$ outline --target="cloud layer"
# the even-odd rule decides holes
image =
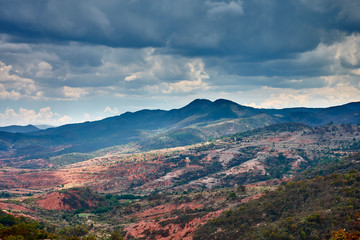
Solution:
[[[69,111],[73,120],[103,114],[105,107],[107,115],[145,108],[168,108],[178,107],[200,97],[211,98],[226,97],[241,104],[266,107],[317,106],[326,106],[344,103],[348,101],[359,101],[360,53],[360,2],[352,0],[335,1],[325,0],[252,1],[248,0],[163,0],[143,1],[137,0],[125,1],[105,0],[54,1],[40,0],[35,3],[24,0],[0,0],[0,98],[1,102],[0,111],[5,113],[7,108],[20,109],[27,103],[33,102],[35,113],[48,106],[65,115]]]
[[[42,124],[46,124],[54,126],[57,126],[69,123],[71,122],[71,117],[67,116],[61,116],[58,114],[53,112],[50,107],[41,108],[38,112],[30,109],[21,108],[17,111],[11,108],[7,108],[4,113],[0,113],[0,125],[10,125],[20,125],[37,124],[41,125]]]

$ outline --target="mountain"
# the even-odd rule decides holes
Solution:
[[[313,126],[326,124],[332,122],[337,124],[346,123],[360,123],[360,102],[353,102],[344,105],[331,107],[327,108],[290,108],[278,110],[268,110],[269,113],[283,115],[286,121],[292,122],[296,122],[306,124]]]
[[[312,126],[327,124],[331,122],[336,123],[360,123],[360,103],[352,103],[341,106],[326,108],[307,108],[271,109],[259,109],[243,106],[229,100],[221,99],[212,102],[205,99],[197,99],[186,106],[182,108],[168,111],[160,110],[143,110],[132,113],[128,112],[118,116],[108,118],[98,121],[66,125],[61,127],[49,129],[32,134],[35,136],[51,136],[52,140],[60,144],[70,143],[74,145],[74,148],[81,149],[84,142],[88,148],[93,142],[99,148],[141,140],[148,136],[155,136],[159,134],[165,134],[169,131],[186,128],[192,128],[188,131],[193,132],[195,128],[201,132],[196,137],[203,140],[210,138],[218,137],[282,122],[294,122],[306,124]]]
[[[54,126],[43,124],[39,124],[41,125],[35,125],[35,127],[36,127],[40,130],[44,130],[49,128],[53,128]]]
[[[267,193],[259,199],[242,205],[234,210],[228,210],[218,218],[212,220],[198,229],[193,239],[201,240],[202,239],[241,239],[245,240],[252,239],[360,239],[359,202],[358,194],[360,173],[356,170],[352,170],[347,174],[337,174],[296,182],[290,182],[283,186],[279,186],[277,190]]]
[[[128,112],[121,115],[108,118],[98,121],[75,124],[70,124],[33,133],[30,135],[44,138],[48,138],[55,144],[72,144],[71,150],[82,151],[92,151],[92,150],[119,144],[124,144],[137,141],[147,136],[151,136],[171,130],[179,129],[191,126],[195,124],[200,124],[207,125],[216,121],[222,121],[232,119],[250,117],[254,116],[261,112],[256,109],[242,106],[227,100],[217,100],[213,102],[202,99],[194,100],[194,101],[182,108],[168,111],[162,110],[143,110],[132,113]]]
[[[314,126],[323,125],[331,122],[336,123],[360,123],[360,102],[351,103],[340,106],[325,108],[298,108],[276,109],[259,109],[240,105],[229,100],[219,99],[213,102],[205,99],[197,99],[182,108],[167,111],[163,110],[142,110],[135,112],[127,112],[121,115],[112,117],[97,121],[66,125],[33,132],[10,134],[0,133],[0,149],[13,151],[9,156],[32,158],[47,158],[55,155],[74,152],[91,152],[103,148],[135,142],[140,143],[147,150],[160,148],[181,146],[200,142],[219,137],[246,131],[282,122],[294,122]]]
[[[22,126],[16,125],[12,125],[10,126],[0,127],[0,131],[6,132],[17,133],[28,133],[33,132],[41,130],[40,129],[32,125]]]
[[[360,170],[360,135],[360,124],[329,124],[313,127],[296,123],[279,123],[207,142],[189,146],[126,154],[118,146],[95,152],[88,161],[79,159],[87,156],[72,153],[50,158],[51,165],[41,169],[28,169],[30,164],[40,160],[27,160],[23,158],[11,167],[3,159],[0,171],[0,209],[11,209],[11,214],[26,214],[58,227],[54,232],[58,234],[66,232],[58,228],[72,226],[75,227],[86,226],[88,230],[97,235],[91,239],[102,239],[101,233],[109,235],[116,228],[125,239],[193,239],[235,239],[329,239],[333,231],[344,229],[350,234],[354,233],[360,226],[356,221],[360,207],[359,197],[360,175],[352,169]],[[188,137],[184,128],[170,131],[177,139]],[[293,179],[301,181],[287,183]],[[159,139],[166,137],[164,132]],[[193,135],[199,134],[194,129]],[[20,196],[23,201],[16,201]]]

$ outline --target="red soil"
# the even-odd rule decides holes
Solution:
[[[135,216],[143,219],[146,218],[153,218],[165,215],[170,213],[174,210],[180,210],[184,211],[186,209],[197,209],[203,207],[203,204],[187,203],[186,204],[174,205],[176,204],[160,205],[150,209],[148,209],[142,212],[135,214]]]
[[[32,212],[31,210],[27,208],[20,205],[9,203],[0,202],[0,209],[9,209],[13,211],[23,211]]]
[[[44,196],[39,200],[37,202],[38,205],[48,210],[66,210],[64,211],[74,210],[82,207],[82,204],[86,204],[90,207],[94,207],[98,202],[97,200],[91,199],[85,199],[80,195],[82,194],[75,191],[77,190],[71,190],[66,193],[60,192],[52,192]],[[65,202],[68,199],[71,198],[71,206]]]
[[[181,239],[188,240],[193,239],[193,233],[196,228],[205,223],[209,220],[214,218],[218,216],[222,213],[222,209],[218,211],[209,213],[203,217],[195,218],[181,226],[181,224],[170,223],[164,226],[161,226],[160,222],[156,222],[155,220],[144,220],[136,223],[126,228],[127,233],[124,239],[135,238],[145,238],[147,233],[151,233],[155,235],[155,239],[167,240],[174,239]],[[165,221],[170,219],[164,219]],[[166,234],[160,234],[166,232]]]
[[[56,172],[50,171],[28,170],[11,169],[8,169],[0,171],[0,186],[7,189],[16,188],[35,188],[40,189],[45,188],[49,188],[53,187],[62,183],[62,179],[57,176]]]
[[[64,205],[63,198],[67,197],[65,195],[65,194],[57,192],[53,192],[47,195],[43,198],[37,201],[38,205],[48,210],[72,210],[70,206],[65,204]]]

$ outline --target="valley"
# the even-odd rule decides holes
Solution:
[[[296,240],[360,240],[360,0],[305,0],[246,1],[242,0],[191,0],[56,1],[0,0],[0,240]]]
[[[116,146],[88,154],[96,157],[78,162],[66,164],[49,165],[36,169],[9,167],[3,167],[0,172],[0,185],[3,196],[0,207],[12,214],[28,216],[51,224],[57,228],[76,226],[82,226],[87,229],[85,234],[104,238],[115,232],[128,239],[192,239],[195,230],[208,221],[244,203],[260,197],[268,191],[276,189],[278,185],[288,182],[301,173],[338,160],[360,151],[360,124],[330,124],[315,127],[294,123],[281,123],[215,139],[211,141],[186,146],[154,150],[143,152],[139,144]],[[76,159],[77,154],[63,156],[69,161],[70,156]]]

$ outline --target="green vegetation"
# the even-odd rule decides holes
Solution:
[[[74,240],[95,240],[99,238],[94,235],[91,231],[93,227],[88,225],[80,225],[65,227],[57,229],[53,226],[46,225],[30,219],[22,217],[15,217],[0,210],[0,239],[9,240],[24,240],[47,239]],[[123,239],[123,234],[115,230],[111,234],[107,234],[100,239],[107,240],[119,240]]]
[[[30,220],[23,217],[18,218],[8,214],[0,210],[0,238],[5,240],[16,239],[20,240],[21,239],[29,240],[34,239],[52,239],[56,238],[56,235],[47,231],[44,225],[41,224],[36,221]]]
[[[9,144],[6,142],[0,139],[0,151],[5,151],[9,149]]]
[[[49,162],[56,166],[71,164],[88,160],[95,157],[93,154],[81,153],[67,153],[69,154],[58,155],[60,156],[51,157],[49,160]]]
[[[91,208],[90,203],[97,203],[101,201],[98,194],[94,193],[90,188],[71,188],[73,189],[68,189],[60,190],[59,192],[66,194],[66,198],[63,198],[63,203],[69,206],[73,209],[86,209]]]
[[[311,180],[305,180],[298,182],[290,182],[284,185],[279,186],[277,190],[266,194],[261,198],[242,205],[236,209],[225,213],[220,217],[209,222],[199,229],[196,233],[194,239],[326,239],[330,238],[332,232],[340,229],[344,229],[351,233],[359,231],[360,227],[358,223],[358,215],[360,211],[360,172],[353,170],[346,174],[335,174],[325,177],[318,177]]]
[[[169,148],[188,145],[195,144],[201,142],[203,142],[205,139],[202,135],[200,131],[195,129],[189,128],[183,128],[185,129],[180,129],[167,132],[168,133],[158,135],[158,136],[147,138],[139,142],[140,147],[141,145],[141,150],[145,151],[149,150],[158,149]]]
[[[320,160],[319,160],[317,165],[306,170],[296,175],[295,180],[300,180],[313,178],[317,176],[326,176],[335,173],[339,173],[343,174],[348,172],[353,169],[360,171],[360,152],[356,152],[358,153],[351,154],[350,156],[342,158],[324,158]]]
[[[106,213],[112,211],[114,208],[124,204],[129,203],[133,200],[140,199],[144,198],[144,196],[139,196],[131,194],[124,194],[120,195],[112,194],[106,194],[105,197],[104,201],[100,203],[96,209],[92,210],[92,213],[97,214]],[[128,200],[120,204],[119,200]]]
[[[14,196],[14,195],[7,192],[2,191],[0,194],[0,198],[10,198]]]
[[[289,159],[285,157],[281,152],[277,157],[273,156],[269,157],[265,159],[265,163],[267,167],[266,169],[269,174],[269,177],[272,178],[276,178],[280,179],[282,178],[284,173],[287,173],[290,169],[291,171],[291,165],[290,165],[293,161],[293,159]]]
[[[236,137],[237,139],[241,139],[245,137],[249,137],[260,134],[264,136],[264,135],[278,133],[284,132],[288,132],[303,131],[308,130],[312,131],[310,127],[306,125],[297,123],[278,123],[276,124],[272,124],[272,125],[254,129],[254,130],[247,131],[238,133],[231,136],[229,137],[233,138]]]
[[[102,149],[91,154],[79,153],[70,153],[48,158],[53,165],[60,166],[86,160],[93,157],[99,157],[98,161],[90,161],[86,166],[75,171],[76,179],[84,179],[84,186],[90,187],[58,190],[61,197],[59,206],[64,210],[47,210],[37,206],[37,195],[20,202],[9,199],[6,203],[16,204],[31,210],[21,210],[25,214],[38,217],[55,226],[39,228],[50,232],[60,239],[88,239],[103,238],[122,239],[128,227],[138,226],[147,239],[163,237],[168,237],[173,234],[167,227],[172,223],[180,230],[196,222],[203,222],[223,211],[223,215],[209,222],[197,231],[194,239],[345,239],[358,236],[359,200],[360,192],[359,181],[360,153],[352,153],[358,148],[360,137],[360,124],[331,124],[315,127],[292,123],[278,124],[213,140],[210,142],[182,148],[129,154],[140,150],[178,146],[199,141],[210,132],[216,136],[229,130],[232,122],[217,120],[212,124],[190,125],[195,128],[175,130],[132,144]],[[3,169],[4,179],[0,186],[4,189],[17,185],[27,177],[33,177],[33,172],[43,173],[41,171],[19,170]],[[267,192],[293,176],[294,182],[282,183],[275,192]],[[33,141],[34,151],[42,151],[39,142]],[[153,226],[141,226],[140,221],[149,221]],[[20,161],[18,166],[27,166],[31,161]],[[22,191],[15,189],[10,191],[19,197]],[[4,190],[0,197],[9,198],[8,191]],[[259,200],[250,200],[266,192]],[[142,135],[150,136],[146,130],[141,130]],[[57,186],[49,191],[54,191],[62,185],[60,181]],[[25,146],[19,146],[20,151],[27,151]],[[193,234],[191,228],[185,235]],[[41,182],[47,178],[38,178]]]

